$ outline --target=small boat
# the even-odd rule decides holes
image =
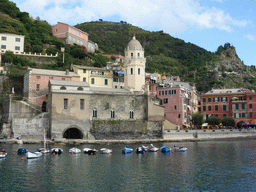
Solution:
[[[180,152],[184,152],[188,149],[185,147],[179,147],[175,146],[174,149],[174,151]]]
[[[6,152],[6,150],[4,148],[0,147],[0,152]]]
[[[52,147],[51,152],[57,154],[61,154],[63,151],[63,149],[59,148],[53,148]]]
[[[148,148],[148,145],[143,145],[140,147],[143,147],[147,152]]]
[[[7,154],[6,152],[0,152],[0,158],[4,158],[8,155]]]
[[[154,146],[153,145],[152,143],[151,145],[148,149],[149,152],[156,152],[160,149]]]
[[[28,151],[24,148],[19,148],[17,152],[20,154],[26,153]]]
[[[89,155],[93,155],[98,151],[96,149],[86,148],[85,149],[84,147],[83,152],[89,154]]]
[[[77,148],[73,147],[75,148],[72,148],[68,151],[71,153],[77,154],[82,152],[81,151],[81,150]]]
[[[28,151],[27,154],[27,158],[29,159],[38,158],[42,156],[42,153],[40,152],[32,152]]]
[[[133,149],[127,146],[126,147],[122,149],[122,153],[126,153],[124,154],[129,153],[130,153],[134,150]]]
[[[112,153],[112,149],[102,148],[100,149],[100,153],[104,154],[108,154]]]
[[[148,150],[147,149],[141,146],[141,147],[136,148],[136,153],[144,153]]]
[[[162,148],[161,146],[161,152],[170,152],[171,148],[167,146],[163,146]]]

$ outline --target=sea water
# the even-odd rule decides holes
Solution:
[[[135,149],[141,144],[132,144],[128,145],[135,150],[130,154],[122,154],[121,150],[126,146],[122,144],[96,145],[88,144],[76,145],[81,150],[86,147],[99,149],[104,147],[113,149],[113,154],[102,154],[98,153],[92,156],[84,153],[72,155],[67,151],[75,145],[58,146],[56,145],[49,147],[60,147],[64,150],[61,155],[45,154],[41,157],[37,159],[27,159],[26,156],[17,154],[18,148],[23,147],[31,151],[33,151],[42,146],[29,144],[19,145],[14,145],[1,144],[0,146],[5,148],[8,154],[5,159],[0,159],[0,191],[155,191],[256,191],[256,140],[252,139],[248,140],[218,141],[197,142],[159,143],[154,143],[156,147],[167,146],[173,148],[174,144],[188,147],[187,152],[174,152],[166,153],[148,152],[144,154],[136,154]],[[24,160],[20,160],[23,156]]]

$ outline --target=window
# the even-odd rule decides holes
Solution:
[[[73,30],[73,34],[74,33],[77,31]]]
[[[177,109],[177,106],[175,104],[174,109]]]
[[[120,89],[123,89],[123,86],[120,86]]]
[[[203,98],[203,102],[206,102],[206,98]]]
[[[140,57],[140,53],[136,54],[139,56],[137,57]]]
[[[113,80],[114,82],[118,82],[118,78],[114,78]]]
[[[61,86],[60,89],[61,90],[66,90],[66,87],[65,86]]]
[[[36,84],[36,91],[39,91],[40,89],[40,84]]]
[[[86,69],[83,69],[83,73],[86,73]]]
[[[218,105],[215,106],[215,111],[218,111]]]
[[[168,98],[164,98],[163,102],[164,100],[164,103],[168,103]]]
[[[84,76],[83,81],[84,82],[86,82],[86,78]]]
[[[108,85],[108,79],[105,79],[105,85]]]
[[[93,109],[93,117],[97,117],[97,109]]]
[[[133,75],[133,68],[131,68],[131,75]]]
[[[70,28],[69,27],[69,31],[72,32],[72,29]]]
[[[211,98],[208,98],[208,102],[211,102]]]
[[[178,117],[179,119],[181,115],[179,113]]]
[[[223,111],[226,111],[226,105],[223,105]]]
[[[164,91],[162,91],[162,95],[164,95]]]
[[[245,105],[246,104],[242,103],[242,109],[245,109]]]
[[[6,49],[6,45],[1,45],[1,49]]]
[[[84,99],[80,99],[80,110],[84,110]]]
[[[117,85],[115,85],[115,89],[117,89]]]
[[[134,117],[134,111],[130,111],[130,118],[133,119]]]
[[[140,75],[140,68],[138,68],[138,75]]]
[[[236,104],[236,110],[239,110],[239,104]]]
[[[91,79],[91,84],[94,84],[94,78]]]
[[[249,104],[249,108],[252,109],[252,104]]]
[[[249,113],[250,117],[252,117],[252,112]]]
[[[16,43],[17,42],[20,42],[20,38],[15,38]],[[57,28],[56,31],[57,33]]]
[[[203,106],[203,111],[206,111],[206,106]]]
[[[223,114],[223,117],[227,117],[227,114]]]
[[[219,102],[219,97],[215,97],[217,98],[214,98],[214,102]]]
[[[245,118],[245,113],[242,113],[242,118]]]
[[[133,53],[131,53],[131,57],[133,58]]]
[[[224,102],[228,101],[227,100],[227,97],[223,97],[222,100]]]
[[[4,41],[8,40],[7,39],[7,37],[3,36],[2,36],[1,40]]]
[[[249,97],[249,100],[252,100],[252,97]]]
[[[169,92],[165,91],[165,95],[167,95],[167,93]]]
[[[78,87],[77,90],[79,91],[83,91],[83,87]]]
[[[77,35],[79,35],[79,32],[77,32]]]
[[[120,78],[119,81],[120,82],[124,82],[124,78]]]
[[[83,34],[81,34],[81,37],[83,37]]]
[[[176,94],[176,90],[174,90],[174,94]]]
[[[115,118],[115,111],[113,110],[111,110],[111,118]]]
[[[208,106],[208,111],[211,111],[211,106]]]
[[[68,99],[64,99],[64,109],[68,109]]]
[[[170,91],[169,89],[168,94],[171,95],[171,90]]]
[[[39,78],[40,80],[41,76],[36,76],[38,80]]]

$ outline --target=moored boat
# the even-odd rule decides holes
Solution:
[[[127,146],[126,147],[122,149],[122,153],[130,153],[134,150],[133,149]]]
[[[51,151],[45,148],[40,148],[38,149],[37,150],[37,151],[43,153],[43,154],[48,153]]]
[[[148,149],[149,152],[156,152],[160,149],[159,148],[155,147],[152,143]]]
[[[85,149],[84,147],[83,152],[89,154],[89,155],[93,155],[98,151],[96,149],[86,148]]]
[[[81,150],[77,148],[74,147],[70,149],[69,152],[72,153],[76,154],[81,153]]]
[[[59,148],[53,148],[52,147],[51,152],[57,154],[61,154],[63,151],[63,149]]]
[[[136,153],[145,153],[147,151],[146,148],[145,148],[141,146],[137,148],[136,149]]]
[[[112,149],[102,148],[100,149],[100,153],[104,154],[108,154],[112,153]]]
[[[167,146],[163,146],[162,148],[161,146],[161,152],[170,152],[171,148]]]
[[[26,153],[28,151],[24,148],[19,148],[17,152],[20,154]]]
[[[29,159],[38,158],[42,156],[42,153],[40,152],[32,152],[28,151],[27,154],[27,158]]]
[[[0,152],[0,158],[4,158],[8,155],[7,154],[6,152]]]
[[[188,149],[185,147],[176,147],[178,146],[174,147],[174,151],[180,152],[184,152]]]

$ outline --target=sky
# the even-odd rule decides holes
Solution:
[[[27,12],[35,19],[38,15],[41,20],[46,20],[49,24],[54,25],[59,21],[73,26],[81,23],[99,20],[117,22],[123,21],[149,31],[158,31],[162,30],[166,33],[172,36],[197,45],[211,52],[215,52],[219,46],[228,42],[235,47],[238,55],[245,65],[256,65],[256,13],[256,0],[11,0],[23,11]]]

